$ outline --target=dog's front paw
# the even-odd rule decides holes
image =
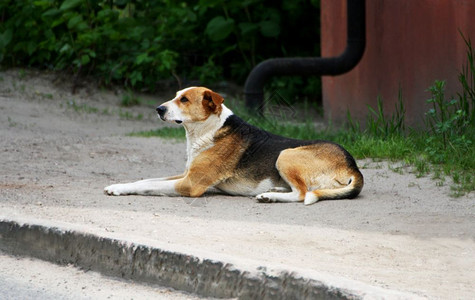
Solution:
[[[111,195],[115,196],[126,195],[128,194],[126,186],[126,184],[114,184],[104,188],[104,193],[107,195]]]
[[[260,194],[256,196],[256,200],[260,203],[269,203],[276,202],[269,196],[271,195],[267,195],[270,193],[263,193],[261,194]]]

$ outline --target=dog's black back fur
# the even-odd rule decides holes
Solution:
[[[278,172],[275,166],[278,157],[281,151],[291,148],[295,148],[301,146],[323,143],[327,143],[334,144],[343,151],[349,167],[357,169],[356,163],[352,156],[340,145],[328,141],[320,140],[300,140],[279,136],[265,131],[247,123],[236,115],[232,115],[228,117],[223,125],[223,129],[230,133],[236,134],[243,142],[247,144],[247,148],[238,163],[235,171],[246,170],[245,174],[252,174],[253,178],[248,178],[257,182],[268,178],[271,173],[270,179],[275,183],[284,183]]]

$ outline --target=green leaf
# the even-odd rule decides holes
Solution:
[[[53,17],[57,15],[61,12],[59,9],[56,8],[52,8],[48,10],[42,14],[42,17]]]
[[[103,20],[105,21],[109,19],[116,19],[116,16],[118,16],[118,12],[114,12],[114,11],[108,8],[104,8],[97,13],[97,17],[99,20]]]
[[[142,73],[139,71],[134,70],[129,77],[131,82],[134,87],[136,83],[143,80]]]
[[[0,53],[2,49],[6,48],[7,45],[11,42],[13,34],[11,33],[13,32],[12,29],[7,29],[5,32],[1,33],[0,34]]]
[[[67,27],[70,29],[74,28],[82,21],[82,17],[81,15],[77,15],[73,17],[68,21]]]
[[[271,21],[263,21],[259,23],[260,27],[261,34],[266,37],[277,37],[280,33],[280,27],[278,23]]]
[[[88,24],[84,21],[82,21],[78,23],[76,27],[76,30],[81,31],[85,31],[83,30],[89,29],[89,28]]]
[[[69,44],[64,44],[59,51],[61,53],[69,52],[72,48]]]
[[[240,23],[238,26],[240,29],[242,35],[244,36],[246,35],[250,35],[254,33],[258,30],[259,30],[259,25],[254,23],[246,22],[242,22],[244,23]]]
[[[82,0],[65,0],[60,7],[60,10],[64,11],[65,10],[72,9],[76,7],[81,4]]]
[[[87,55],[82,55],[81,58],[81,64],[84,65],[88,64],[90,61],[90,57]]]
[[[60,25],[65,22],[65,19],[64,18],[60,18],[55,20],[54,20],[52,24],[51,23],[51,28],[58,27],[56,26]]]
[[[209,37],[211,40],[215,41],[219,41],[224,39],[230,35],[234,29],[234,20],[230,18],[226,19],[222,16],[218,16],[214,18],[207,24],[205,31],[205,32]]]
[[[148,53],[143,53],[139,55],[138,55],[136,59],[136,64],[139,65],[145,62],[150,62],[152,60],[148,55]]]
[[[231,44],[233,45],[230,45],[223,50],[222,53],[223,54],[228,53],[228,52],[236,50],[238,47],[239,46],[235,44]]]
[[[167,49],[162,51],[157,55],[157,56],[159,63],[160,61],[160,65],[159,69],[162,71],[169,70],[167,71],[174,69],[176,64],[176,59],[179,55],[175,52]]]
[[[30,41],[30,42],[27,43],[27,47],[26,48],[28,55],[30,55],[30,57],[33,53],[37,48],[37,47],[36,43]]]

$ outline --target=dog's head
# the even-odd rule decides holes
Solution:
[[[177,92],[175,98],[157,107],[157,113],[162,120],[170,122],[175,122],[179,124],[184,123],[190,123],[204,121],[214,114],[220,116],[222,109],[222,104],[224,100],[222,96],[207,88],[201,87],[190,87]]]

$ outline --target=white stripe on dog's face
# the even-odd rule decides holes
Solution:
[[[177,92],[175,97],[171,100],[162,104],[161,106],[166,108],[166,112],[161,117],[164,121],[180,123],[188,123],[201,122],[207,120],[212,115],[220,115],[222,111],[222,105],[223,99],[219,94],[215,93],[208,89],[203,87],[189,87]]]
[[[181,90],[177,92],[175,97],[171,100],[162,104],[161,106],[163,106],[167,108],[167,112],[163,115],[162,120],[169,122],[173,122],[179,124],[185,121],[188,121],[186,117],[183,115],[182,110],[178,105],[177,102],[182,98],[184,93],[196,87],[190,87]]]
[[[163,105],[167,107],[167,111],[164,116],[164,120],[170,122],[175,122],[179,124],[180,124],[185,121],[187,121],[185,117],[183,116],[182,111],[175,102],[176,101],[172,100],[168,102]]]
[[[190,87],[183,89],[179,91],[176,93],[176,97],[172,100],[177,99],[182,98],[180,97],[184,95],[183,94],[192,89],[194,89],[198,87]]]

